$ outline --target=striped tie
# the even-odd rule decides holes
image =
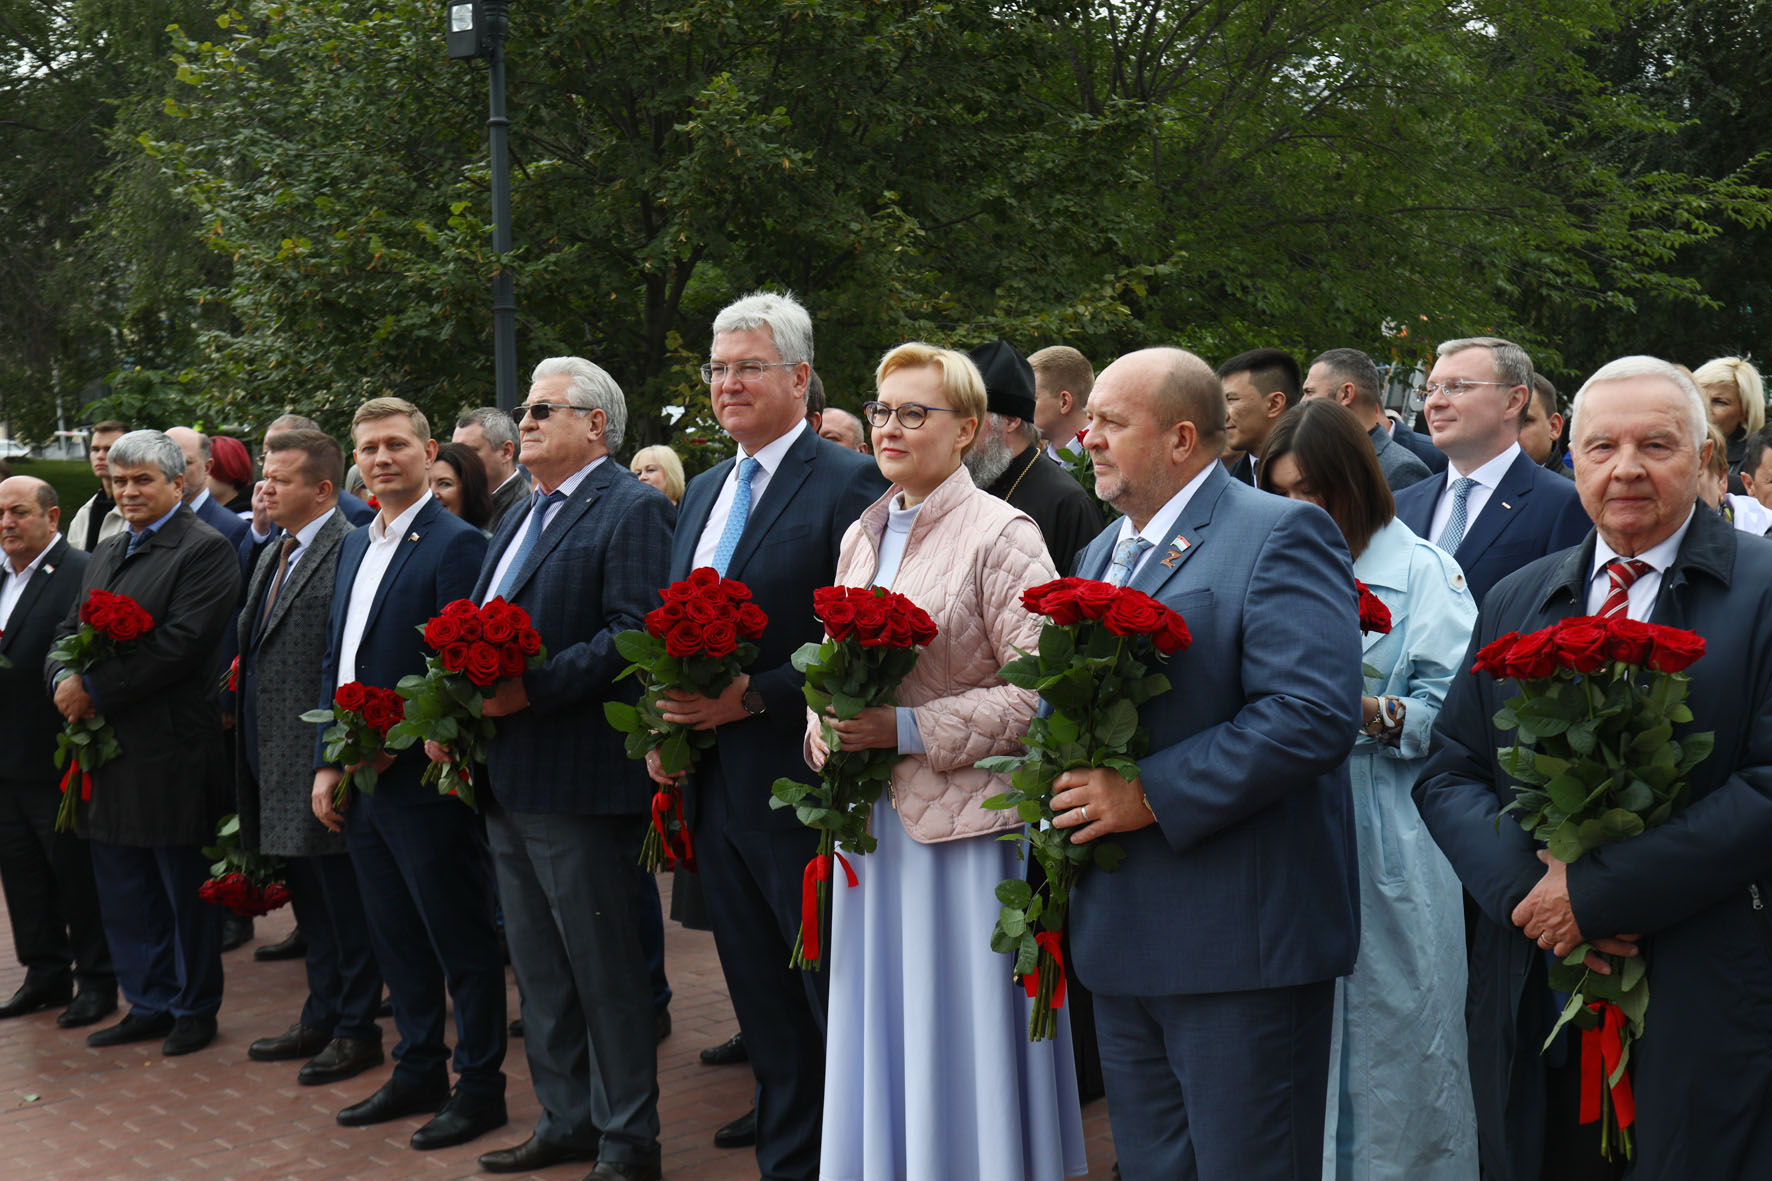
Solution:
[[[1654,568],[1641,560],[1614,558],[1606,563],[1606,569],[1610,583],[1610,590],[1598,614],[1601,619],[1623,616],[1627,614],[1629,603],[1628,593],[1631,586],[1643,575],[1650,572]]]
[[[1464,537],[1467,527],[1467,498],[1476,481],[1468,477],[1460,477],[1453,482],[1452,491],[1454,499],[1452,509],[1446,525],[1437,544],[1445,553],[1454,554]]]

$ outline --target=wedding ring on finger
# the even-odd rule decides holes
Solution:
[[[1088,822],[1087,808],[1086,804],[1079,807],[1080,816],[1084,822]]]

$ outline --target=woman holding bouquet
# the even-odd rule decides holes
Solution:
[[[1363,635],[1368,695],[1363,698],[1365,724],[1349,760],[1361,880],[1361,938],[1355,972],[1337,983],[1325,1136],[1324,1178],[1468,1179],[1477,1176],[1476,1148],[1463,1013],[1466,975],[1461,886],[1421,819],[1409,794],[1427,754],[1429,737],[1449,683],[1463,660],[1478,610],[1456,561],[1395,519],[1395,505],[1372,447],[1353,415],[1332,400],[1309,400],[1287,412],[1265,443],[1261,469],[1264,490],[1318,504],[1336,521],[1354,558],[1354,575],[1390,610],[1390,630]]]
[[[980,807],[1006,784],[972,765],[985,756],[1018,752],[1038,698],[999,679],[999,667],[1038,642],[1039,622],[1019,604],[1022,591],[1056,576],[1033,520],[974,486],[962,463],[987,412],[983,379],[965,354],[911,342],[887,353],[876,370],[877,400],[866,405],[880,470],[893,484],[844,537],[836,578],[842,585],[887,587],[930,613],[939,631],[897,691],[898,707],[873,707],[849,721],[827,723],[844,749],[892,748],[903,754],[869,824],[878,849],[853,861],[859,886],[833,888],[822,1178],[829,1180],[961,1177],[1006,1181],[1081,1175],[1087,1166],[1067,1023],[1052,1041],[1027,1043],[1028,1000],[990,944],[999,881],[1022,873],[1012,844],[995,839],[1018,822],[1014,814]],[[811,716],[806,755],[816,769],[827,755],[819,717]]]

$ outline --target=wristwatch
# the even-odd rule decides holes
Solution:
[[[765,701],[760,691],[753,686],[748,686],[741,696],[741,705],[751,717],[761,716],[765,711]]]

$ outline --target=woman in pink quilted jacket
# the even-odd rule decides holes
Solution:
[[[1018,752],[1038,698],[999,679],[1000,666],[1037,643],[1039,622],[1020,605],[1021,591],[1057,576],[1032,519],[975,486],[962,463],[986,414],[985,384],[971,360],[961,353],[912,342],[886,353],[876,372],[877,400],[865,406],[879,467],[894,485],[844,536],[837,577],[843,585],[883,585],[912,599],[933,617],[940,631],[897,692],[898,707],[877,707],[833,728],[844,748],[900,750],[886,801],[872,815],[876,852],[853,860],[860,885],[834,890],[821,1177],[828,1181],[961,1177],[1006,1181],[1083,1175],[1087,1170],[1068,1027],[1055,1040],[1027,1044],[1028,999],[1011,975],[1010,961],[989,949],[998,882],[1024,872],[1014,844],[996,839],[1019,822],[1013,813],[980,807],[1008,785],[972,765],[985,756]],[[808,717],[807,760],[818,767],[826,754],[816,719]]]

